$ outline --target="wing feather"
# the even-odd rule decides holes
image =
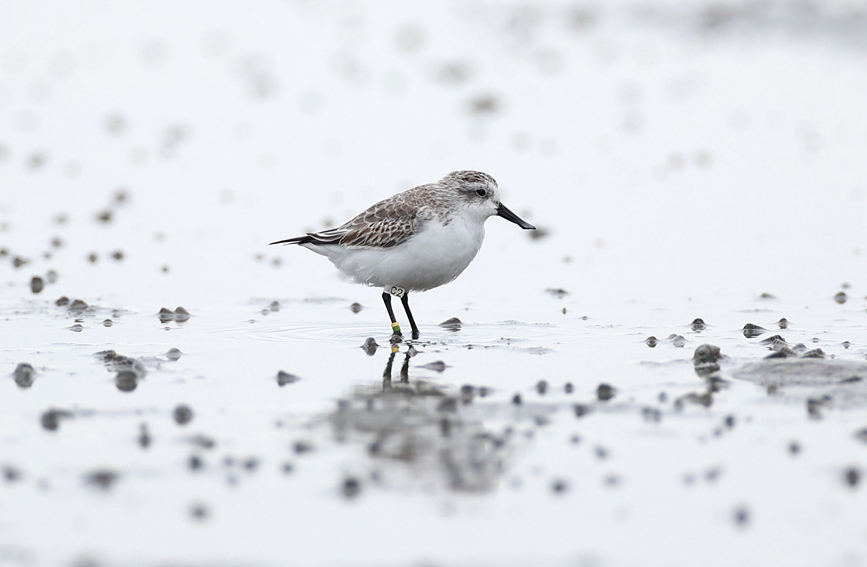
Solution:
[[[418,231],[422,223],[432,217],[432,213],[422,198],[421,186],[401,193],[373,205],[344,224],[338,227],[272,243],[299,244],[311,243],[316,244],[337,244],[349,247],[389,248],[400,244],[412,238]]]

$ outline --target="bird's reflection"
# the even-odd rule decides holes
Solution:
[[[383,391],[389,390],[393,388],[392,383],[392,376],[394,359],[399,351],[398,347],[394,345],[391,350],[386,366],[383,372]],[[405,384],[409,384],[409,363],[411,358],[417,354],[416,350],[411,344],[406,351],[400,371],[400,383]]]
[[[353,394],[338,401],[337,408],[329,417],[337,441],[341,443],[365,443],[368,457],[375,460],[374,465],[386,461],[403,463],[430,482],[432,476],[450,490],[480,492],[495,488],[511,447],[512,429],[507,427],[501,434],[494,433],[485,428],[475,399],[487,393],[488,389],[469,386],[459,388],[436,384],[427,380],[410,376],[410,360],[419,353],[412,345],[390,345],[381,383],[358,386]],[[400,363],[398,375],[394,377],[396,361]],[[390,469],[386,469],[380,474],[388,476]]]

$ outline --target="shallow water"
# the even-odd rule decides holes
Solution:
[[[807,13],[792,6],[723,8],[697,2],[656,8],[491,4],[386,9],[368,3],[290,3],[249,9],[178,7],[127,4],[80,10],[76,23],[20,5],[0,18],[0,374],[0,563],[16,565],[296,564],[311,565],[676,565],[709,564],[861,565],[867,563],[865,508],[867,309],[863,184],[867,86],[858,6],[827,4]],[[478,258],[455,283],[411,298],[422,340],[391,346],[379,291],[342,283],[328,262],[302,249],[265,246],[268,242],[343,221],[378,199],[460,168],[482,169],[497,178],[509,208],[541,228],[536,238],[494,218]],[[455,316],[460,330],[438,325]]]

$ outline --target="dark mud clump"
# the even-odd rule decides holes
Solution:
[[[182,426],[186,425],[192,421],[194,415],[192,409],[187,405],[183,404],[176,407],[173,413],[173,419],[177,424]]]
[[[757,337],[765,333],[766,329],[755,324],[748,323],[743,326],[742,332],[744,337],[749,339]]]
[[[193,520],[200,521],[204,521],[208,519],[211,514],[210,510],[207,505],[200,503],[195,503],[190,506],[190,515]]]
[[[81,299],[76,299],[68,304],[68,311],[73,314],[80,315],[89,310],[89,305]]]
[[[173,321],[180,323],[186,322],[190,319],[191,315],[185,308],[179,306],[173,312],[167,308],[163,307],[158,311],[158,316],[161,323],[167,323]]]
[[[861,472],[859,468],[853,467],[849,467],[844,471],[843,475],[844,483],[851,488],[856,488],[860,484],[861,478]]]
[[[33,276],[30,282],[31,293],[38,294],[44,289],[44,281],[41,277],[37,276]]]
[[[16,385],[20,388],[29,388],[32,386],[35,376],[35,371],[30,363],[19,363],[16,368],[13,375]]]
[[[296,375],[282,371],[278,371],[276,378],[278,386],[282,387],[288,384],[292,384],[297,382],[301,379]]]
[[[564,297],[570,293],[562,288],[548,288],[544,291],[549,294],[559,299]]]
[[[605,383],[601,383],[597,388],[597,396],[598,400],[603,402],[608,401],[615,397],[616,393],[616,388],[610,385]]]
[[[109,491],[115,483],[119,480],[120,476],[117,472],[107,469],[99,469],[91,472],[85,475],[85,483],[91,486],[105,491]]]
[[[719,372],[720,368],[719,362],[722,358],[720,348],[714,345],[704,344],[696,348],[694,352],[693,359],[695,373],[702,377],[709,377],[714,375]]]
[[[147,425],[143,422],[140,426],[140,431],[139,435],[137,439],[138,444],[140,445],[142,449],[148,449],[152,442],[152,438],[149,432]]]
[[[751,514],[749,508],[742,505],[735,508],[732,515],[735,525],[740,528],[746,528],[750,522],[751,518]]]
[[[583,404],[575,404],[573,408],[576,417],[580,418],[586,415],[592,411],[592,409],[590,406]]]
[[[439,373],[443,372],[449,367],[443,360],[438,360],[422,365],[418,367],[421,368]]]
[[[456,317],[452,317],[440,323],[439,326],[445,329],[455,332],[460,331],[463,323],[460,319]]]
[[[134,391],[138,385],[139,375],[131,370],[122,370],[115,375],[115,386],[122,392],[128,393]]]
[[[61,419],[71,418],[74,415],[70,412],[65,410],[49,409],[43,413],[40,419],[42,427],[46,430],[51,431],[56,431],[59,427]]]
[[[138,387],[138,382],[146,376],[147,371],[142,361],[123,355],[117,353],[113,350],[96,352],[94,356],[102,360],[109,371],[116,372],[115,381],[116,387],[121,391],[126,393],[134,391]]]
[[[343,482],[341,486],[341,494],[348,499],[352,499],[358,496],[361,491],[361,481],[356,477],[347,477]]]
[[[22,478],[22,474],[20,470],[16,467],[11,465],[4,465],[2,468],[2,475],[4,479],[7,483],[14,483]]]
[[[361,347],[365,352],[368,356],[373,356],[379,346],[373,337],[368,337],[365,341]]]

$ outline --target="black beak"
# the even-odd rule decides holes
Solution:
[[[516,224],[526,230],[535,230],[536,228],[519,217],[501,203],[498,206],[496,215]]]

